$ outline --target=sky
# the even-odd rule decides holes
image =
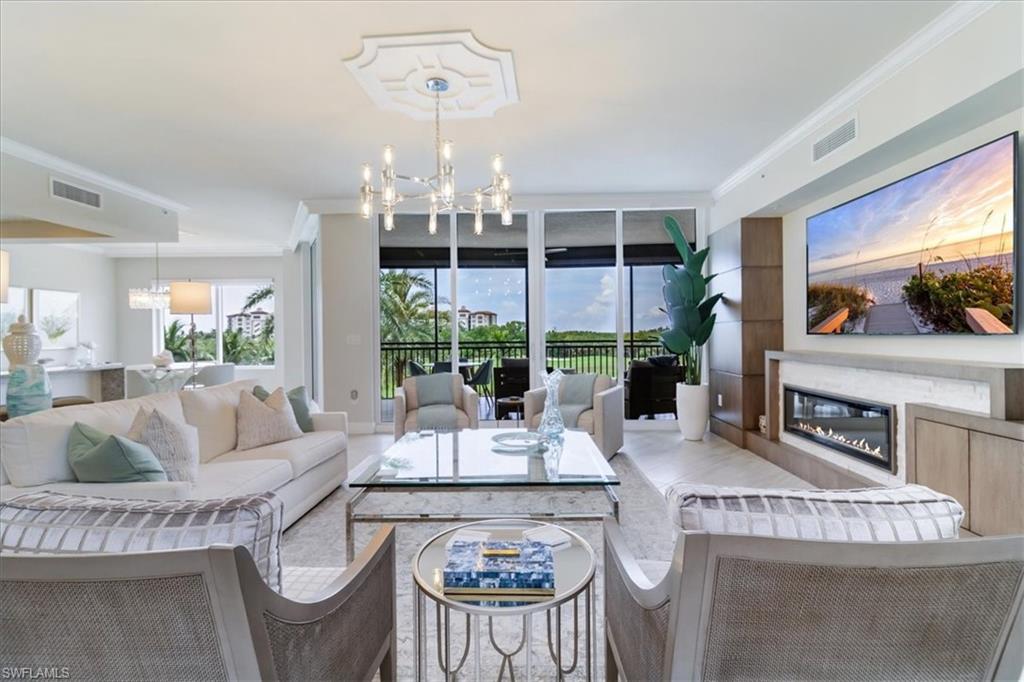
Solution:
[[[546,271],[546,330],[581,330],[607,332],[615,332],[616,277],[613,267],[590,267],[586,268],[551,268]],[[459,305],[474,311],[488,310],[498,314],[498,325],[515,320],[526,322],[526,272],[522,268],[494,269],[474,269],[464,268],[459,271]],[[658,309],[664,306],[661,291],[661,266],[635,267],[634,295],[637,313],[635,324],[636,330],[656,328],[667,324],[666,316]],[[449,276],[446,270],[439,271],[438,294],[444,298],[450,298]],[[428,271],[422,271],[427,277],[431,276]]]
[[[1007,136],[974,151],[953,159],[868,195],[809,219],[807,225],[809,272],[813,274],[952,244],[975,241],[1006,231],[1005,251],[1012,251],[1013,212],[1013,136]],[[995,256],[1000,239],[985,239],[981,255],[970,251],[968,255]]]

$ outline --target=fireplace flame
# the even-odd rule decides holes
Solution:
[[[815,426],[802,422],[798,421],[796,425],[798,429],[808,433],[830,439],[849,447],[857,449],[863,452],[882,459],[881,447],[872,448],[868,442],[863,438],[854,440],[847,437],[841,433],[834,431],[831,427],[826,430],[819,426]]]

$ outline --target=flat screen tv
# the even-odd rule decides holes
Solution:
[[[1016,178],[1018,138],[1014,132],[807,219],[807,332],[811,334],[882,335],[913,334],[1012,334],[1018,330],[1017,254],[1019,234]]]

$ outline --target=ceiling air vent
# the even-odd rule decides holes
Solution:
[[[813,148],[813,161],[816,162],[833,153],[841,147],[854,140],[857,135],[857,122],[855,118],[848,121],[837,128],[814,143]]]
[[[72,185],[56,179],[51,178],[51,192],[52,196],[82,204],[95,208],[101,208],[102,198],[100,194],[83,188]]]

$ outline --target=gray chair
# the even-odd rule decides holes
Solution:
[[[605,619],[607,680],[693,680],[697,679],[828,680],[1019,679],[1024,668],[1024,622],[1021,605],[1024,594],[1024,535],[907,543],[837,543],[689,532],[679,533],[668,573],[655,583],[643,572],[614,521],[605,523]]]
[[[593,408],[585,411],[578,417],[577,428],[588,432],[606,459],[613,457],[624,446],[624,407],[622,386],[616,385],[610,376],[598,374],[594,384]],[[524,422],[528,429],[538,429],[547,395],[545,387],[526,391],[524,406]],[[560,397],[564,390],[564,383],[560,389]]]
[[[399,439],[409,432],[419,431],[418,411],[420,407],[416,389],[416,377],[405,378],[401,386],[395,390],[393,427],[395,440]],[[479,395],[470,387],[465,385],[463,375],[456,373],[448,373],[452,381],[452,393],[453,403],[456,410],[457,428],[462,429],[466,428],[475,429],[479,428]]]
[[[379,671],[382,682],[396,679],[395,543],[393,526],[384,526],[357,559],[315,601],[292,601],[271,590],[263,581],[247,549],[224,546],[131,554],[49,555],[15,555],[0,557],[0,670],[66,668],[75,679],[251,680],[314,679],[371,680]]]

